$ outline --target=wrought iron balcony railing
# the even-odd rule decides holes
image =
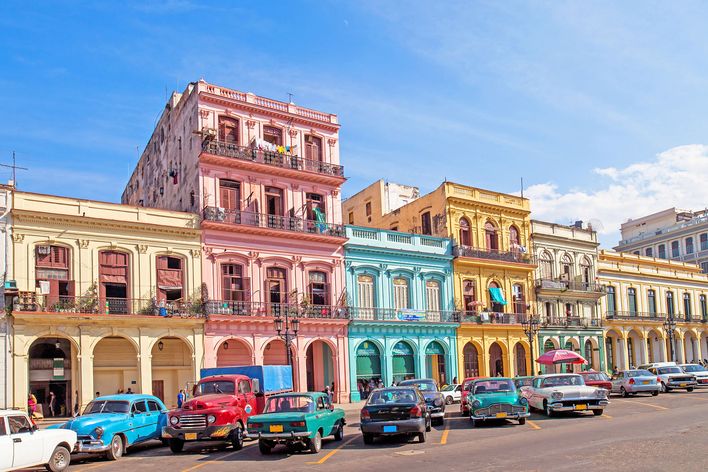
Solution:
[[[245,317],[252,316],[264,316],[271,317],[288,315],[305,318],[338,319],[349,319],[349,309],[346,307],[330,305],[319,305],[288,303],[279,303],[224,300],[209,300],[205,302],[205,312],[209,315],[218,315],[241,316]]]
[[[314,234],[344,238],[345,234],[344,226],[339,224],[331,223],[325,223],[299,218],[257,213],[246,211],[230,209],[209,206],[204,208],[203,213],[203,220],[229,224],[242,225],[309,234]]]
[[[667,314],[665,313],[648,312],[628,311],[607,311],[604,317],[609,320],[638,320],[662,322],[667,318]]]
[[[536,279],[535,284],[536,288],[542,290],[579,291],[577,292],[598,293],[604,293],[605,289],[604,285],[593,283],[578,281],[568,281],[557,279]]]
[[[541,320],[542,325],[548,327],[561,327],[565,328],[570,327],[581,327],[585,328],[592,327],[601,327],[602,323],[600,319],[595,319],[577,316],[552,316],[548,317],[542,317]]]
[[[180,300],[160,302],[155,299],[137,299],[84,296],[62,296],[40,295],[30,292],[22,292],[13,306],[14,311],[21,312],[33,312],[104,315],[129,315],[175,317],[203,317],[203,304],[199,301]]]
[[[453,248],[453,253],[454,257],[468,257],[482,259],[487,259],[508,262],[536,265],[536,257],[532,254],[520,250],[516,251],[503,251],[495,249],[477,248],[469,246],[458,245]]]
[[[478,312],[474,311],[464,311],[460,313],[460,322],[476,323],[481,324],[520,324],[527,319],[529,315],[524,313],[506,313],[486,312],[482,311]]]
[[[241,146],[231,143],[212,140],[203,142],[202,151],[208,153],[219,156],[237,159],[243,161],[253,162],[275,167],[289,169],[312,172],[325,175],[344,178],[344,170],[343,166],[300,157],[288,154]]]
[[[433,322],[457,322],[459,318],[458,313],[454,311],[439,311],[423,310],[403,309],[381,308],[349,307],[351,320],[376,321]]]

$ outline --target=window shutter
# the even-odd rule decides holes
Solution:
[[[330,284],[325,282],[324,287],[324,293],[325,305],[329,305],[333,303],[332,302],[330,295]]]
[[[75,295],[75,283],[73,280],[67,282],[67,290],[68,294],[70,297],[74,297]]]
[[[242,281],[242,300],[246,302],[250,302],[251,300],[251,283],[250,278],[243,278]]]

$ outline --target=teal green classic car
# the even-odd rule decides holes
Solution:
[[[520,396],[512,378],[486,378],[477,380],[470,386],[470,392],[468,396],[468,403],[470,407],[470,418],[473,428],[477,422],[500,419],[516,419],[521,425],[525,424],[526,418],[530,416],[527,399]]]
[[[290,452],[294,452],[305,449],[317,454],[321,448],[323,437],[333,435],[335,440],[339,441],[343,439],[345,420],[344,411],[340,408],[334,408],[328,396],[323,393],[309,392],[307,393],[291,393],[274,395],[266,399],[265,407],[262,414],[252,416],[248,419],[247,432],[246,436],[253,439],[258,439],[259,449],[262,454],[269,454],[277,444],[285,444]]]

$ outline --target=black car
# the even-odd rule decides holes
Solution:
[[[440,392],[436,381],[432,379],[411,379],[402,381],[397,385],[402,386],[414,386],[422,393],[424,397],[434,425],[444,425],[445,407],[444,395]]]
[[[360,426],[365,444],[372,444],[376,436],[386,435],[405,435],[418,438],[419,442],[425,442],[427,433],[431,428],[431,417],[423,395],[418,389],[410,387],[392,387],[374,390],[370,395],[360,414]]]

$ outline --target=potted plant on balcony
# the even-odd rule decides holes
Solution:
[[[98,302],[99,304],[98,287],[97,282],[94,281],[79,299],[75,305],[79,313],[94,314],[98,313]]]

